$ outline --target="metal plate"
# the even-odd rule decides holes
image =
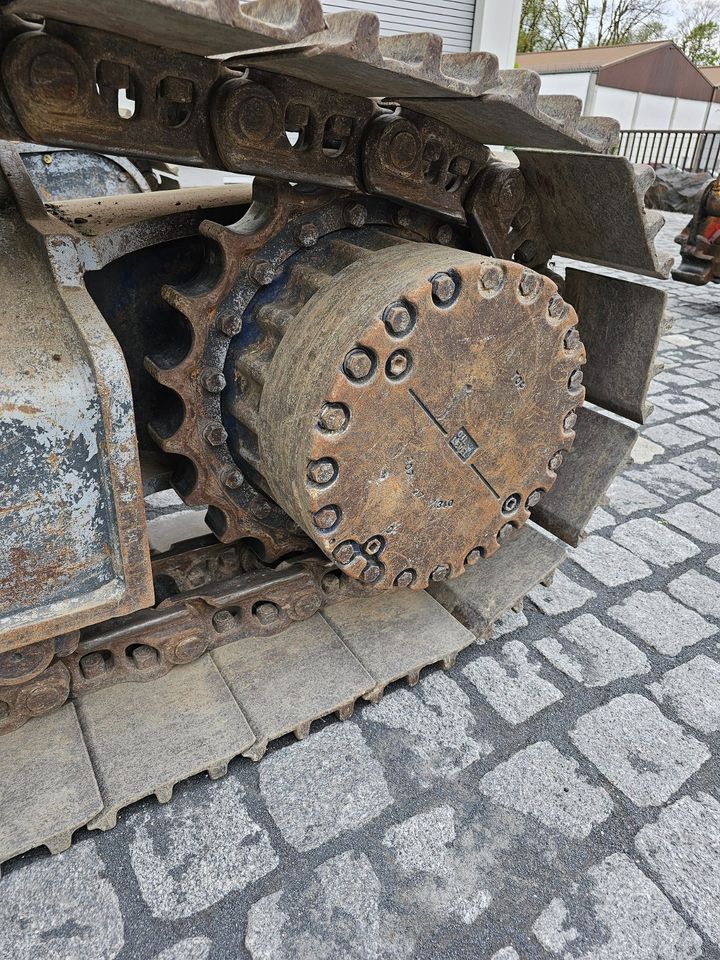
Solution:
[[[612,419],[586,406],[578,411],[575,443],[558,475],[555,485],[543,498],[532,513],[533,520],[570,545],[577,547],[587,523],[604,496],[607,489],[617,473],[626,462],[637,437],[637,431],[629,424]]]
[[[456,581],[431,585],[430,593],[440,603],[461,623],[479,637],[484,637],[494,622],[509,609],[519,603],[532,588],[549,577],[563,560],[566,552],[561,544],[529,526],[518,531],[494,556],[485,559]]]
[[[583,371],[587,399],[592,402],[638,423],[643,423],[650,410],[646,401],[648,390],[654,374],[655,355],[665,327],[664,317],[667,295],[657,288],[571,268],[566,271],[565,298],[575,307],[579,320],[579,331],[588,355]]]

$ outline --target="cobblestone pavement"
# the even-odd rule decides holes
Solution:
[[[635,452],[636,464],[611,487],[609,503],[594,516],[590,535],[549,588],[536,588],[524,610],[504,617],[491,641],[466,651],[451,674],[429,670],[416,688],[397,687],[376,706],[364,705],[350,722],[320,724],[308,741],[276,743],[262,763],[236,762],[225,780],[198,778],[179,787],[169,807],[148,800],[122,813],[117,829],[107,834],[80,833],[72,849],[58,857],[30,854],[9,864],[0,885],[0,955],[17,959],[215,960],[249,956],[256,960],[393,960],[410,957],[509,960],[552,957],[618,960],[720,958],[720,635],[720,345],[720,290],[665,284],[676,323],[662,345],[666,369],[653,385],[655,411]],[[683,219],[673,215],[661,238],[667,251]]]

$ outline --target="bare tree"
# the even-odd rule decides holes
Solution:
[[[528,27],[521,35],[524,51],[541,49],[590,47],[646,41],[660,37],[663,31],[666,0],[549,0],[523,0],[523,21]]]
[[[675,41],[689,58],[698,66],[710,66],[720,64],[720,4],[714,0],[699,0],[692,4],[678,24]]]

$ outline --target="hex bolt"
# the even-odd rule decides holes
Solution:
[[[525,270],[520,278],[519,287],[521,295],[526,298],[531,298],[537,296],[542,286],[542,282],[539,276],[531,270]]]
[[[345,565],[351,562],[355,555],[355,550],[353,544],[348,541],[338,546],[333,553],[333,558],[338,562]]]
[[[136,647],[132,650],[132,658],[133,662],[137,668],[142,670],[149,669],[157,663],[158,659],[158,653],[154,648],[148,645],[143,644]]]
[[[550,318],[557,319],[563,315],[565,308],[565,304],[562,298],[559,294],[554,294],[548,302],[547,312]]]
[[[563,422],[563,426],[564,430],[569,431],[573,430],[576,425],[578,419],[577,414],[573,411],[569,412]]]
[[[79,663],[81,671],[85,679],[92,680],[104,675],[107,671],[107,663],[102,653],[98,651],[86,654],[80,659]]]
[[[573,371],[568,380],[568,389],[572,391],[578,390],[581,386],[583,381],[583,372],[579,368]]]
[[[226,431],[221,423],[210,423],[205,428],[203,432],[203,437],[208,444],[214,447],[220,446],[226,442],[228,436]]]
[[[253,262],[248,269],[248,273],[251,279],[260,286],[265,286],[271,283],[275,276],[275,269],[269,261],[265,260],[259,260]]]
[[[528,509],[532,508],[538,504],[545,490],[540,489],[536,489],[529,494],[526,501],[526,506]]]
[[[563,451],[558,451],[550,460],[548,464],[549,471],[555,472],[561,467],[564,459]]]
[[[272,513],[272,507],[265,499],[256,499],[252,504],[251,509],[254,516],[259,519],[266,519]]]
[[[239,334],[242,329],[242,317],[238,315],[229,312],[225,312],[217,317],[216,322],[216,326],[222,333],[231,338]]]
[[[410,587],[415,582],[416,576],[415,571],[411,569],[406,569],[397,576],[395,580],[395,585],[402,588]]]
[[[453,228],[448,224],[444,223],[437,226],[434,231],[434,238],[436,242],[443,245],[447,245],[451,244],[454,238],[454,233]]]
[[[341,587],[341,578],[340,574],[334,573],[328,573],[322,578],[321,585],[324,593],[329,596],[337,595],[340,591]]]
[[[375,555],[382,549],[383,543],[382,539],[378,537],[372,537],[367,543],[365,548],[365,552],[371,555]]]
[[[254,613],[259,622],[265,627],[277,621],[279,614],[278,606],[270,602],[259,602],[254,609]]]
[[[212,623],[215,630],[221,634],[227,633],[233,630],[235,622],[235,619],[231,611],[227,610],[219,610],[212,616]]]
[[[48,166],[53,164],[53,155],[49,153],[45,153],[43,156],[43,163]]]
[[[501,527],[497,535],[498,542],[502,543],[506,541],[510,537],[513,532],[514,528],[512,523],[508,523]]]
[[[356,348],[350,351],[345,358],[343,368],[346,375],[351,379],[358,381],[362,380],[368,377],[372,371],[373,367],[373,360],[369,353],[363,349]]]
[[[336,477],[337,469],[335,462],[331,459],[320,459],[322,460],[311,461],[308,466],[307,474],[309,479],[313,482],[319,484],[328,484]]]
[[[485,291],[493,293],[497,292],[502,288],[504,280],[504,275],[502,270],[499,266],[491,265],[483,273],[480,280],[481,286]]]
[[[320,508],[313,516],[313,521],[316,527],[321,531],[327,531],[331,529],[338,523],[339,515],[338,509],[332,506]]]
[[[360,578],[363,583],[370,584],[377,582],[381,575],[381,569],[379,565],[373,564],[368,564],[361,573]]]
[[[407,307],[399,303],[387,307],[384,313],[383,318],[386,328],[391,335],[398,336],[403,336],[410,332],[414,324],[413,318]]]
[[[431,574],[431,579],[435,582],[441,582],[447,580],[450,574],[450,566],[446,564],[443,564],[436,567]]]
[[[398,351],[389,356],[386,366],[386,371],[389,377],[394,378],[399,378],[406,372],[409,366],[409,359],[406,353]]]
[[[575,350],[580,345],[580,337],[579,332],[576,326],[569,328],[565,334],[563,342],[564,348],[569,351]]]
[[[244,482],[244,474],[237,468],[230,467],[224,469],[221,474],[222,484],[229,489],[236,490],[242,486]]]
[[[344,219],[347,224],[356,228],[361,228],[366,224],[368,215],[366,207],[362,204],[356,203],[345,206],[344,215]]]
[[[346,428],[349,420],[349,412],[343,405],[339,404],[326,403],[322,406],[318,422],[319,427],[324,430],[331,433],[337,433]]]
[[[502,513],[506,515],[511,515],[517,511],[521,503],[521,498],[519,494],[516,493],[509,496],[502,505]]]
[[[205,372],[202,377],[202,385],[207,392],[214,394],[220,393],[226,386],[226,380],[224,375],[220,369],[212,369]]]
[[[447,273],[436,274],[432,279],[432,295],[435,302],[439,304],[448,304],[456,296],[457,286],[455,280]]]
[[[465,564],[469,566],[474,566],[481,560],[482,556],[482,550],[479,548],[475,548],[469,552],[465,560]]]
[[[407,229],[411,227],[413,220],[411,211],[406,207],[401,207],[394,213],[394,220],[397,226]]]
[[[298,229],[296,235],[297,242],[304,248],[309,248],[315,245],[319,238],[319,232],[316,226],[311,223],[303,223]]]

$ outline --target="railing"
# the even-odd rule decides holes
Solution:
[[[660,164],[672,165],[688,172],[707,172],[716,175],[720,172],[720,131],[686,130],[623,130],[621,134],[619,153],[635,163]]]

